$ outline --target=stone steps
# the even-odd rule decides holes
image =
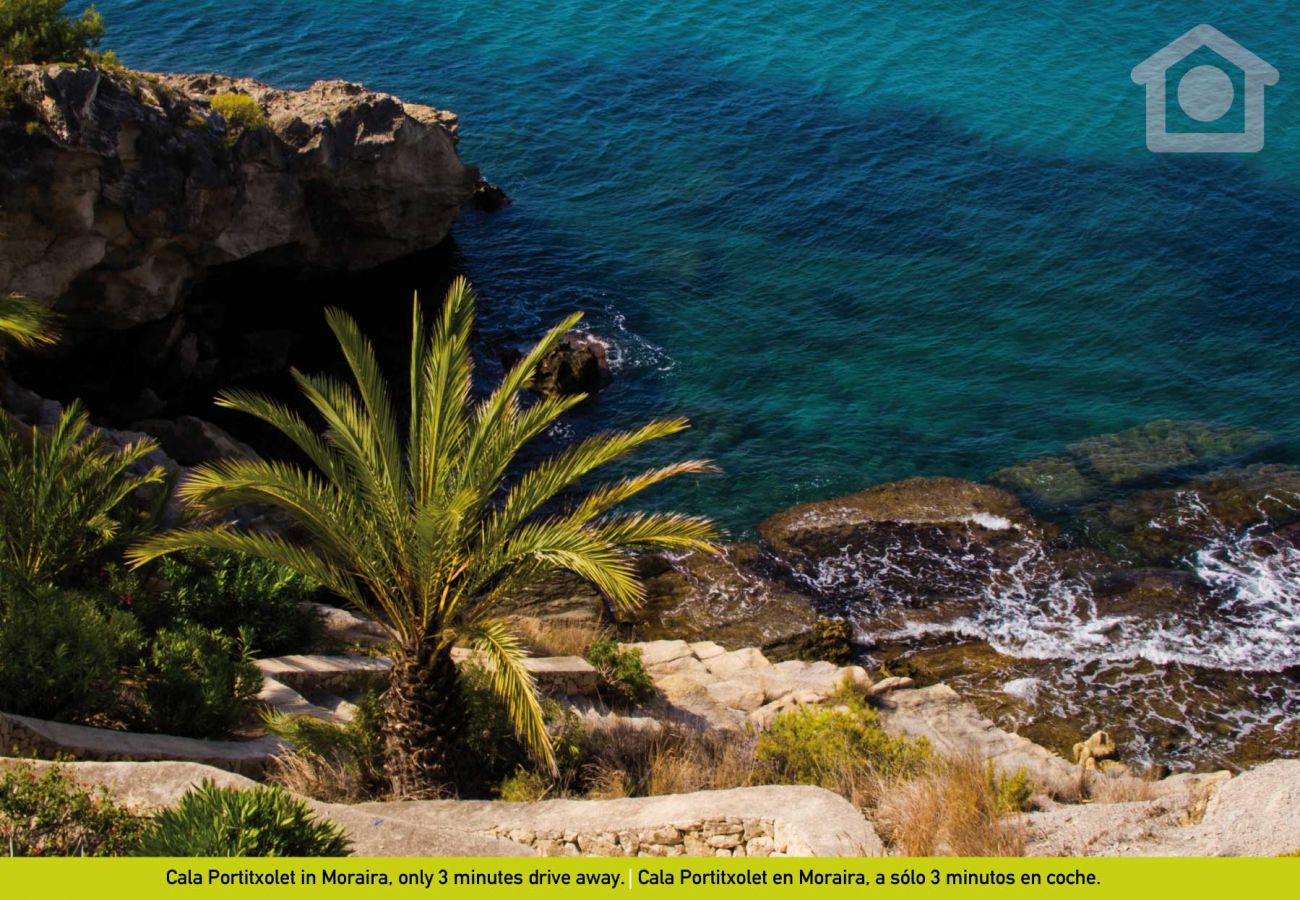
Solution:
[[[204,764],[254,778],[262,776],[269,761],[288,747],[284,741],[269,735],[246,741],[217,741],[165,735],[140,734],[41,720],[0,712],[0,748],[20,756],[53,757],[63,754],[81,760],[106,761],[184,761]]]

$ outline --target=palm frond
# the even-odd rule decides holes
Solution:
[[[58,338],[57,316],[45,306],[37,301],[23,296],[0,294],[0,338],[7,339],[22,347],[28,347],[54,343]]]
[[[503,703],[516,734],[525,747],[547,766],[553,776],[558,774],[551,740],[547,730],[534,679],[524,664],[526,654],[518,637],[501,620],[489,619],[469,624],[459,632],[459,638],[471,648],[485,654],[490,689]]]

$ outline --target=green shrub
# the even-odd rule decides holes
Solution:
[[[90,431],[88,418],[78,403],[72,403],[51,429],[26,428],[0,415],[0,584],[39,585],[94,577],[104,560],[120,549],[120,545],[146,526],[132,523],[137,518],[123,502],[144,486],[164,483],[163,471],[156,466],[141,472],[145,457],[157,447],[148,439],[119,450],[106,446],[99,434]]]
[[[72,781],[58,764],[50,765],[39,775],[31,764],[24,762],[6,768],[0,780],[0,852],[13,856],[111,856],[123,854],[131,848],[144,828],[141,820],[110,800],[104,788],[93,794]]]
[[[220,788],[208,781],[183,796],[177,806],[158,813],[140,840],[134,855],[152,857],[337,857],[348,855],[349,844],[341,828],[328,820],[316,820],[303,802],[276,788],[263,787],[248,791]]]
[[[294,784],[280,781],[300,793],[306,792],[321,799],[352,795],[357,799],[380,796],[384,788],[383,760],[384,755],[382,694],[369,690],[359,698],[353,719],[345,724],[329,722],[305,715],[290,715],[270,708],[262,715],[267,730],[292,744],[300,757],[311,765],[307,770],[298,765],[292,768]],[[331,796],[321,796],[312,788],[318,788]],[[327,778],[330,784],[312,784]],[[340,771],[346,784],[338,784]],[[313,777],[304,779],[303,773]]]
[[[240,721],[260,689],[262,678],[247,656],[245,647],[227,635],[191,623],[175,629],[164,629],[155,635],[146,661],[144,694],[149,724],[161,733],[197,737],[218,737],[228,734]]]
[[[65,0],[0,0],[0,65],[65,62],[72,63],[93,60],[92,50],[102,38],[104,27],[102,18],[93,6],[86,7],[76,19],[64,14]]]
[[[319,616],[303,603],[311,597],[316,587],[296,573],[279,564],[240,554],[214,551],[197,551],[160,559],[156,575],[163,588],[139,592],[133,610],[149,630],[178,627],[190,623],[220,630],[232,637],[243,636],[258,656],[274,656],[305,651],[318,641],[322,632]]]
[[[536,802],[545,798],[552,790],[554,785],[551,779],[536,770],[520,769],[501,782],[497,792],[500,800],[506,802]]]
[[[210,98],[210,107],[225,119],[228,124],[243,130],[256,129],[266,126],[266,118],[261,106],[252,96],[240,93],[219,93]]]
[[[117,706],[118,665],[138,651],[141,639],[137,624],[128,613],[113,610],[103,611],[91,598],[47,588],[30,593],[10,585],[0,588],[0,710],[46,719],[68,720],[93,711],[106,712]]]
[[[848,697],[842,705],[831,709],[803,706],[778,716],[770,729],[759,738],[755,750],[759,778],[770,783],[787,783],[815,785],[839,792],[861,805],[881,779],[906,778],[919,772],[931,755],[928,744],[924,739],[913,741],[888,735],[880,726],[875,712],[861,699]]]
[[[987,776],[991,795],[994,799],[995,810],[1000,813],[1026,812],[1032,808],[1031,800],[1035,787],[1025,768],[1020,768],[1012,775],[1001,774],[995,768],[990,759],[987,764]]]
[[[605,696],[612,702],[622,705],[635,705],[649,699],[654,693],[654,684],[644,666],[640,650],[635,648],[623,649],[612,639],[605,638],[594,641],[587,653],[587,660],[601,675]]]

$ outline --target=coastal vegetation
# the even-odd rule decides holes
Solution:
[[[583,440],[523,473],[515,471],[518,453],[584,398],[580,395],[546,397],[525,405],[520,399],[541,360],[579,320],[575,313],[550,330],[483,399],[474,400],[470,340],[476,300],[468,282],[456,279],[430,329],[418,303],[414,303],[404,435],[391,388],[380,370],[373,347],[350,317],[335,309],[325,313],[354,381],[294,373],[294,380],[325,429],[321,431],[276,399],[244,391],[224,392],[217,404],[266,422],[292,442],[310,466],[263,460],[225,460],[196,468],[177,491],[192,513],[218,518],[244,506],[271,508],[295,524],[294,537],[220,525],[179,528],[147,538],[127,554],[136,567],[173,552],[204,550],[236,552],[278,563],[310,579],[390,630],[397,647],[385,702],[386,767],[394,795],[428,796],[455,779],[454,755],[461,746],[467,717],[452,649],[459,644],[484,655],[491,690],[501,701],[522,744],[554,772],[557,760],[532,677],[523,664],[525,650],[502,612],[513,591],[550,570],[568,570],[592,582],[616,607],[631,608],[643,597],[629,553],[636,549],[711,550],[714,531],[708,520],[676,514],[616,513],[614,508],[668,478],[710,470],[703,460],[674,463],[557,500],[585,477],[650,442],[680,432],[687,423],[674,419]]]
[[[101,41],[104,30],[103,19],[92,4],[76,16],[65,13],[66,0],[0,0],[0,66],[33,63],[75,63],[92,61],[96,58],[95,49]]]
[[[211,108],[225,119],[227,123],[242,131],[263,127],[266,123],[265,113],[254,98],[246,94],[229,92],[215,94],[210,101]]]
[[[6,767],[0,777],[0,851],[11,857],[98,856],[199,857],[276,857],[295,856],[336,857],[348,855],[349,843],[338,825],[313,815],[304,802],[273,786],[240,791],[206,781],[184,794],[175,805],[154,811],[134,811],[115,801],[103,787],[91,790],[75,782],[60,763],[49,764],[38,770],[31,762],[19,762]]]
[[[122,856],[134,848],[146,825],[141,819],[113,801],[103,788],[93,791],[76,784],[59,764],[51,765],[39,772],[29,762],[8,766],[0,775],[0,853],[23,857],[80,856]]]
[[[132,855],[155,857],[347,857],[349,844],[341,829],[332,822],[315,818],[303,802],[274,787],[262,787],[248,791],[219,787],[208,781],[184,795],[176,806],[163,809],[154,816],[132,850]]]

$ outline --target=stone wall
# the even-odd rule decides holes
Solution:
[[[354,808],[385,820],[395,819],[415,825],[449,825],[480,836],[503,839],[532,849],[541,855],[634,856],[874,856],[883,854],[883,847],[871,824],[845,798],[820,788],[805,786],[760,786],[717,791],[607,800],[556,799],[530,803],[490,801],[419,801],[361,804]]]
[[[597,831],[564,831],[548,830],[534,831],[518,828],[499,827],[484,834],[534,848],[540,856],[665,857],[761,857],[786,855],[788,844],[775,842],[775,822],[771,819],[731,816],[705,819],[650,828]]]

